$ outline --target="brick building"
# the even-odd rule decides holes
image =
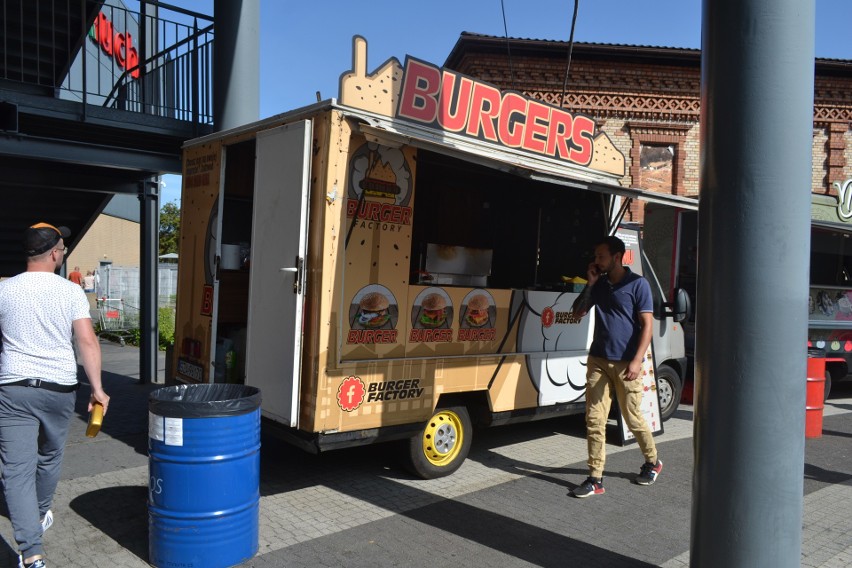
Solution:
[[[662,47],[574,43],[569,75],[566,83],[567,42],[529,39],[509,39],[464,32],[447,58],[446,67],[491,83],[503,90],[517,90],[528,96],[593,117],[625,156],[627,163],[622,185],[697,197],[699,189],[700,50]],[[817,59],[815,63],[815,87],[812,191],[815,202],[837,202],[838,186],[852,177],[852,60]],[[628,214],[630,220],[642,222],[641,204],[633,203]]]

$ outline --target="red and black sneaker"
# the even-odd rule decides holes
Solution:
[[[573,496],[577,498],[584,498],[595,495],[601,495],[605,493],[605,490],[602,483],[602,478],[598,478],[588,477],[582,484],[573,490]]]
[[[640,485],[653,485],[662,469],[663,465],[661,461],[657,460],[656,464],[649,463],[647,462],[642,465],[640,472],[635,479],[636,483]]]

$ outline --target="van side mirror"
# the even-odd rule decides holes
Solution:
[[[691,316],[692,310],[691,301],[688,294],[684,289],[679,288],[674,291],[674,302],[663,303],[661,312],[663,317],[671,317],[675,321],[680,323],[686,320]]]

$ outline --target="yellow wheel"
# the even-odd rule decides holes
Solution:
[[[459,468],[468,455],[472,436],[472,426],[466,407],[439,408],[425,425],[421,433],[411,439],[406,457],[408,469],[423,479],[431,479],[448,475]]]

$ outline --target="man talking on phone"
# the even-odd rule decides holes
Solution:
[[[604,494],[603,477],[605,462],[605,431],[611,403],[611,388],[615,392],[624,420],[635,437],[646,460],[634,481],[640,485],[652,485],[662,470],[662,462],[658,460],[653,435],[641,411],[643,388],[641,377],[643,360],[652,338],[653,320],[653,302],[649,282],[621,264],[626,249],[624,242],[615,236],[607,236],[596,245],[594,259],[587,269],[588,283],[572,307],[574,314],[582,318],[595,306],[597,311],[592,345],[588,356],[586,395],[586,415],[589,477],[572,492],[575,497],[582,498]]]

